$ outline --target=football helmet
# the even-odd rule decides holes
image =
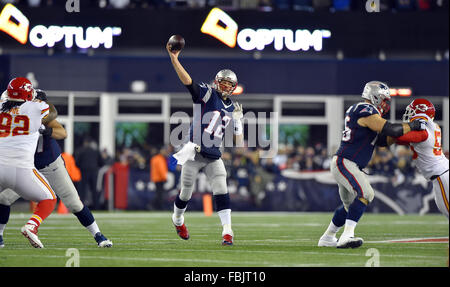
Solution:
[[[36,93],[36,94],[35,98],[39,100],[47,102],[48,100],[46,94],[43,90],[39,89],[35,89]]]
[[[19,77],[11,80],[8,85],[7,90],[7,95],[8,101],[31,101],[35,98],[36,94],[36,92],[32,84],[27,78]]]
[[[214,82],[214,88],[224,95],[224,96],[228,96],[232,95],[233,91],[236,89],[238,82],[236,74],[232,71],[228,69],[223,69],[216,74]],[[231,85],[227,85],[222,82],[224,81],[228,81]]]
[[[6,89],[1,95],[0,98],[0,100],[4,101],[8,100],[7,91]]]
[[[413,117],[417,114],[425,114],[433,120],[434,120],[435,114],[435,108],[433,104],[429,101],[425,99],[415,99],[407,106],[402,118],[403,122],[407,123],[410,122]]]
[[[391,99],[389,87],[385,83],[378,81],[372,81],[367,83],[366,84],[362,94],[362,98],[369,100],[378,110],[383,117],[389,111],[390,107],[390,103]]]

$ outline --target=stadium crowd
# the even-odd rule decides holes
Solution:
[[[273,10],[302,10],[311,12],[324,10],[337,11],[365,11],[366,0],[82,0],[80,5],[85,5],[84,3],[89,2],[89,6],[104,9],[133,9],[137,8],[162,9],[180,8],[195,9],[209,8],[216,6],[232,9],[255,9],[269,12]],[[448,9],[448,0],[380,0],[380,11],[426,11],[438,9]],[[1,0],[2,3],[12,3],[19,6],[41,7],[65,5],[67,1],[55,0]]]
[[[329,170],[331,158],[326,147],[322,142],[309,146],[297,146],[280,144],[277,155],[272,158],[259,158],[259,149],[251,149],[246,147],[225,149],[222,156],[227,172],[227,180],[234,180],[237,186],[246,186],[250,195],[254,197],[256,203],[258,191],[280,174],[283,170],[288,169],[294,170],[300,173]],[[97,145],[91,142],[75,150],[74,156],[77,165],[82,167],[80,173],[97,172],[104,166],[109,166],[117,162],[127,166],[131,169],[143,170],[148,171],[150,181],[151,171],[153,166],[152,159],[162,155],[166,160],[166,166],[162,168],[163,173],[172,172],[178,176],[181,172],[180,166],[172,165],[169,157],[177,151],[171,146],[152,146],[144,148],[129,148],[125,147],[118,150],[115,156],[110,155],[104,150],[98,150]],[[408,180],[413,180],[415,176],[415,164],[412,159],[413,153],[410,149],[404,146],[395,146],[391,148],[377,148],[368,166],[364,171],[370,175],[379,175],[388,177],[394,186],[401,184]],[[78,186],[80,195],[84,198],[90,192],[86,190],[94,186],[82,181]],[[93,167],[90,159],[96,151],[98,155],[98,160]],[[84,167],[86,162],[90,163],[91,167]],[[444,154],[449,157],[448,150]],[[99,200],[95,199],[95,206]],[[84,162],[82,158],[88,158]],[[92,208],[100,208],[98,205]],[[87,157],[82,154],[87,153]]]
[[[236,173],[238,168],[246,167],[249,174],[255,174],[260,168],[272,174],[280,174],[281,170],[290,169],[301,172],[321,171],[328,170],[331,158],[328,154],[327,148],[321,142],[311,146],[280,145],[277,155],[273,158],[259,158],[259,150],[244,148],[225,149],[223,153],[223,159],[226,167],[230,172],[228,174],[232,177],[239,177]],[[404,146],[397,146],[393,148],[394,152],[387,148],[377,148],[373,157],[369,164],[367,173],[371,174],[386,175],[386,176],[393,175],[396,169],[406,176],[413,176],[415,168],[414,163],[412,159],[413,153],[410,149]],[[159,148],[152,147],[150,153],[146,156],[142,149],[134,148],[124,148],[116,155],[116,161],[126,164],[135,169],[150,169],[150,164],[151,157],[159,153],[163,150],[169,164],[169,156],[175,152],[172,146]],[[103,151],[103,157],[110,163],[115,161]],[[448,159],[449,155],[447,150],[445,154]],[[175,167],[172,171],[176,171]]]
[[[272,159],[259,158],[260,149],[251,149],[246,147],[229,149],[225,149],[222,156],[226,167],[230,169],[245,166],[251,174],[256,167],[261,167],[270,172],[275,174],[279,174],[281,170],[288,169],[293,169],[299,171],[317,171],[329,169],[329,158],[326,147],[321,142],[313,146],[304,146],[282,145],[279,147],[278,154]],[[150,169],[149,165],[151,157],[159,153],[162,149],[167,158],[175,152],[172,146],[158,148],[152,146],[148,155],[142,149],[136,148],[124,148],[116,154],[116,161],[126,164],[135,169]]]

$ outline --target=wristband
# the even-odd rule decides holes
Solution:
[[[52,135],[53,129],[50,127],[47,127],[39,129],[39,133],[41,133],[43,135],[50,136]]]
[[[424,122],[423,120],[415,120],[413,121],[408,123],[409,127],[410,127],[411,131],[419,131],[425,129],[423,126]]]
[[[242,135],[243,133],[243,128],[241,120],[233,120],[234,128],[234,135]]]

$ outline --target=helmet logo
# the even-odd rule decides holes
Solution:
[[[29,83],[25,83],[22,87],[25,91],[29,92],[32,91],[32,85]]]
[[[428,106],[424,104],[418,104],[416,107],[416,109],[422,112],[424,112],[428,110]]]
[[[385,85],[381,84],[380,83],[379,88],[382,89],[386,90],[387,88]]]

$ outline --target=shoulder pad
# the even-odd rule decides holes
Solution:
[[[203,82],[202,82],[198,84],[200,88],[210,89],[211,88],[210,85]]]
[[[364,104],[360,104],[355,108],[355,112],[362,117],[371,116],[369,115],[379,114],[379,111],[372,105],[368,103],[362,103]]]
[[[424,114],[418,114],[414,115],[413,117],[411,117],[410,121],[416,120],[419,119],[426,120],[424,121],[430,122],[432,121],[430,117],[428,115]]]

